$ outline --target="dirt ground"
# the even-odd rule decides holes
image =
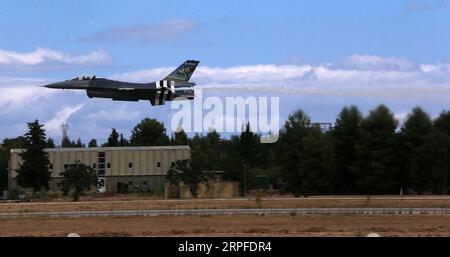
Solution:
[[[242,199],[206,199],[184,200],[169,200],[146,198],[115,198],[111,197],[106,199],[75,202],[61,202],[57,201],[53,202],[21,203],[0,203],[0,213],[23,212],[50,211],[104,211],[127,210],[175,209],[211,209],[234,208],[260,208],[254,198]],[[450,208],[450,197],[435,197],[393,198],[385,197],[368,199],[364,197],[322,198],[269,198],[262,198],[261,203],[261,208],[372,208],[398,208],[402,207],[407,208],[429,208],[433,207],[446,208]]]
[[[75,232],[83,236],[363,236],[374,232],[384,236],[450,236],[450,215],[343,215],[287,215],[265,216],[245,215],[223,216],[170,216],[148,217],[121,217],[49,218],[28,218],[6,219],[0,220],[0,236],[65,236],[69,233]],[[0,203],[0,213],[50,211],[83,211],[108,210],[192,209],[249,208],[258,208],[257,202],[252,198],[223,199],[169,200],[140,197],[128,196],[126,197],[113,197],[94,199],[85,198],[83,202],[64,202],[58,201],[22,203]],[[261,208],[319,208],[330,207],[353,208],[376,207],[382,208],[395,207],[410,207],[415,208],[438,207],[450,208],[450,197],[370,197],[323,197],[301,198],[286,198],[264,197],[261,203]]]
[[[85,218],[74,218],[52,219],[47,218],[31,219],[21,219],[1,220],[0,225],[0,236],[65,236],[70,233],[77,233],[84,237],[89,236],[232,236],[365,236],[369,233],[378,233],[382,236],[450,236],[450,216],[413,215],[405,216],[396,215],[392,216],[379,215],[375,216],[351,215],[334,215],[294,216],[286,215],[284,216],[179,216],[139,217]]]

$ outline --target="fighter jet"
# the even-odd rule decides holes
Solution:
[[[46,85],[43,87],[55,89],[69,89],[86,90],[88,98],[110,98],[119,101],[130,101],[149,100],[152,106],[163,105],[166,101],[179,100],[192,100],[194,97],[194,90],[184,88],[194,87],[196,83],[188,82],[200,61],[188,60],[162,80],[149,83],[136,83],[111,80],[94,76],[79,76],[73,79]]]

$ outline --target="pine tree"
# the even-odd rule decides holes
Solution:
[[[245,131],[242,132],[240,137],[239,148],[240,153],[242,157],[242,158],[248,167],[250,168],[254,167],[257,162],[257,158],[259,154],[260,139],[259,138],[257,134],[252,132],[250,127],[250,123],[248,123],[247,122]]]
[[[439,116],[434,122],[433,124],[438,130],[447,135],[450,136],[450,111],[443,111]]]
[[[123,134],[121,132],[119,142],[119,146],[128,146],[129,144],[128,140],[124,138]]]
[[[109,137],[108,138],[107,146],[111,147],[115,147],[119,146],[119,135],[114,127],[113,129],[112,127],[112,131]]]
[[[88,144],[88,147],[97,147],[97,140],[95,139],[91,139]]]
[[[79,137],[74,145],[74,147],[81,148],[85,147],[85,146],[82,142],[80,138]]]
[[[343,108],[336,121],[334,129],[331,132],[330,138],[333,150],[333,156],[331,164],[332,168],[332,174],[333,178],[332,183],[332,189],[334,194],[349,194],[355,192],[356,188],[356,175],[351,169],[357,160],[357,155],[356,146],[360,139],[361,135],[361,125],[363,117],[357,107],[352,106]]]
[[[450,137],[445,134],[437,129],[433,127],[424,137],[424,144],[419,147],[420,151],[422,154],[421,158],[427,165],[427,173],[428,182],[426,185],[426,189],[434,194],[447,194],[449,190],[449,177],[450,157],[449,153],[450,147]]]
[[[371,194],[392,194],[397,193],[400,188],[399,182],[394,179],[397,177],[395,166],[395,156],[396,144],[395,131],[397,126],[397,122],[388,108],[383,105],[379,105],[376,109],[371,111],[367,117],[362,122],[362,127],[361,138],[356,147],[358,154],[357,161],[353,169],[356,174],[357,178],[358,193]]]
[[[49,163],[48,153],[43,150],[47,147],[46,135],[42,125],[37,120],[31,123],[28,123],[28,128],[29,130],[24,136],[26,140],[24,152],[19,155],[22,158],[23,162],[16,171],[17,171],[17,175],[16,180],[18,185],[24,188],[31,188],[35,192],[39,191],[43,189],[48,190],[51,173],[49,170]]]
[[[61,143],[61,147],[64,148],[69,148],[74,147],[74,142],[72,142],[68,136],[63,136]]]
[[[326,194],[330,189],[330,173],[327,169],[326,151],[325,142],[325,137],[319,126],[313,126],[308,129],[308,135],[302,139],[302,146],[303,150],[298,159],[298,173],[300,180],[300,191],[302,195],[307,196],[313,194]]]
[[[415,191],[420,194],[427,190],[431,177],[431,169],[433,161],[427,153],[427,147],[424,146],[427,140],[427,136],[432,130],[432,121],[428,114],[424,112],[421,108],[417,107],[416,106],[408,116],[402,129],[402,133],[404,136],[406,141],[405,150],[408,157],[407,163],[408,185]]]
[[[187,145],[188,143],[188,139],[187,135],[181,127],[179,130],[174,132],[174,137],[172,139],[172,145]]]
[[[47,148],[55,148],[56,147],[55,144],[54,140],[52,138],[48,138],[47,143]]]
[[[279,140],[277,144],[277,152],[276,150],[277,161],[281,168],[282,177],[286,184],[285,189],[293,193],[297,196],[302,193],[302,178],[298,168],[298,162],[301,158],[301,154],[303,153],[303,146],[302,139],[308,136],[308,130],[311,125],[310,118],[301,110],[299,110],[290,115],[284,126],[281,130]]]
[[[445,194],[450,193],[450,111],[443,111],[439,116],[433,123],[435,130],[437,130],[441,133],[436,141],[439,145],[441,146],[437,148],[440,149],[436,159],[436,168],[438,175],[434,177],[435,184],[438,183],[440,184],[440,189],[437,189],[438,193]],[[432,131],[436,134],[440,134],[436,131]]]

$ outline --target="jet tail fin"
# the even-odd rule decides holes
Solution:
[[[179,82],[188,82],[190,78],[194,72],[199,63],[199,61],[191,60],[187,60],[180,66],[167,76],[164,80],[167,80]]]

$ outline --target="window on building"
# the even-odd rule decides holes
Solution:
[[[159,162],[157,162],[157,167],[161,167],[161,163]]]
[[[109,163],[107,163],[107,168],[111,168],[111,164]]]
[[[128,168],[132,168],[133,166],[133,165],[130,161],[128,164]]]
[[[49,168],[51,171],[53,168],[53,164],[50,163]]]

